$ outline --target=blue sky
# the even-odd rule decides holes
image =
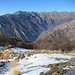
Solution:
[[[60,11],[58,12],[65,11],[74,11],[75,13],[75,0],[0,0],[0,15],[2,15],[8,13],[13,13],[17,11],[33,11],[37,12],[46,11],[48,12],[53,11]]]

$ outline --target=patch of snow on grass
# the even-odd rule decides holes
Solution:
[[[54,58],[66,58],[64,59],[68,58],[69,59],[73,57],[71,56],[67,56],[66,54],[66,56],[62,54],[49,54],[51,55],[45,54],[35,54],[30,57],[28,57],[27,61],[25,58],[19,61],[20,64],[22,64],[26,65],[30,67],[31,66],[39,66],[40,65],[41,66],[51,64],[62,62],[66,62],[66,60],[61,59],[63,60],[57,60]],[[32,63],[32,64],[31,65],[31,63]],[[29,66],[29,64],[30,64],[30,65]]]
[[[62,69],[64,70],[69,69],[67,70],[74,68],[75,68],[75,66],[67,66]]]
[[[41,71],[42,72],[45,72],[51,69],[47,68],[46,68],[38,66],[36,67],[25,69],[24,68],[21,72],[21,75],[39,75]]]
[[[49,56],[48,54],[34,54],[34,55],[32,55],[32,56],[28,57],[28,59],[25,58],[19,61],[20,67],[24,70],[21,70],[22,73],[22,75],[34,75],[35,74],[35,75],[39,75],[40,72],[42,72],[43,70],[46,70],[46,71],[50,69],[42,67],[41,66],[48,65],[48,64],[55,64],[55,63],[59,63],[59,62],[66,62],[67,61],[62,59],[62,60],[59,60],[59,61],[54,58],[64,58],[64,59],[69,59],[72,58],[72,56],[64,55],[63,54],[50,54]],[[23,69],[22,67],[24,67]],[[39,67],[40,66],[40,67]],[[47,70],[46,69],[47,69]]]
[[[57,58],[61,58],[64,59],[62,58],[67,59],[71,59],[73,57],[71,55],[59,54],[50,54],[50,57]]]
[[[69,59],[73,57],[73,56],[66,55],[60,54],[34,54],[29,57],[24,58],[21,60],[19,60],[18,65],[20,67],[21,71],[21,75],[38,75],[41,73],[39,72],[44,72],[49,70],[51,68],[47,68],[44,66],[51,64],[53,64],[61,62],[66,62],[69,60],[62,60],[65,59]],[[54,58],[64,58],[61,60],[57,60]],[[6,73],[5,75],[7,75]],[[43,66],[43,67],[42,68],[42,66]]]

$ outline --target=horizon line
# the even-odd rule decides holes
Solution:
[[[39,13],[44,12],[74,12],[75,14],[75,11],[65,11],[67,10],[61,11],[27,11],[23,10],[19,10],[17,11],[12,12],[8,12],[1,14],[0,13],[0,17],[2,15],[11,14],[9,15],[19,12],[35,12]]]

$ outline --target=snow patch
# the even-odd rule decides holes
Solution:
[[[18,65],[18,66],[21,70],[21,75],[39,75],[41,71],[42,72],[45,72],[49,70],[50,70],[50,68],[46,68],[45,66],[51,64],[53,64],[61,62],[66,62],[70,59],[73,57],[73,56],[61,54],[34,54],[29,57],[27,56],[28,57],[21,59],[23,60],[19,60]],[[61,58],[61,60],[56,60],[56,58]],[[7,74],[11,72],[8,72],[4,75],[9,75]],[[68,60],[64,60],[64,59],[68,59]],[[43,66],[43,67],[42,68],[42,66]]]

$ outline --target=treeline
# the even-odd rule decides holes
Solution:
[[[1,35],[0,36],[0,46],[6,46],[11,45],[11,47],[18,47],[30,49],[33,49],[33,43],[29,42],[31,41],[26,41],[18,37],[9,36]]]
[[[70,51],[74,49],[75,49],[75,40],[70,41],[69,38],[68,39],[65,35],[61,36],[60,35],[56,36],[57,37],[50,39],[52,38],[46,37],[47,38],[37,40],[34,45],[34,48],[38,49],[42,49],[55,50],[62,50],[64,53],[64,51],[68,52],[66,51]]]

